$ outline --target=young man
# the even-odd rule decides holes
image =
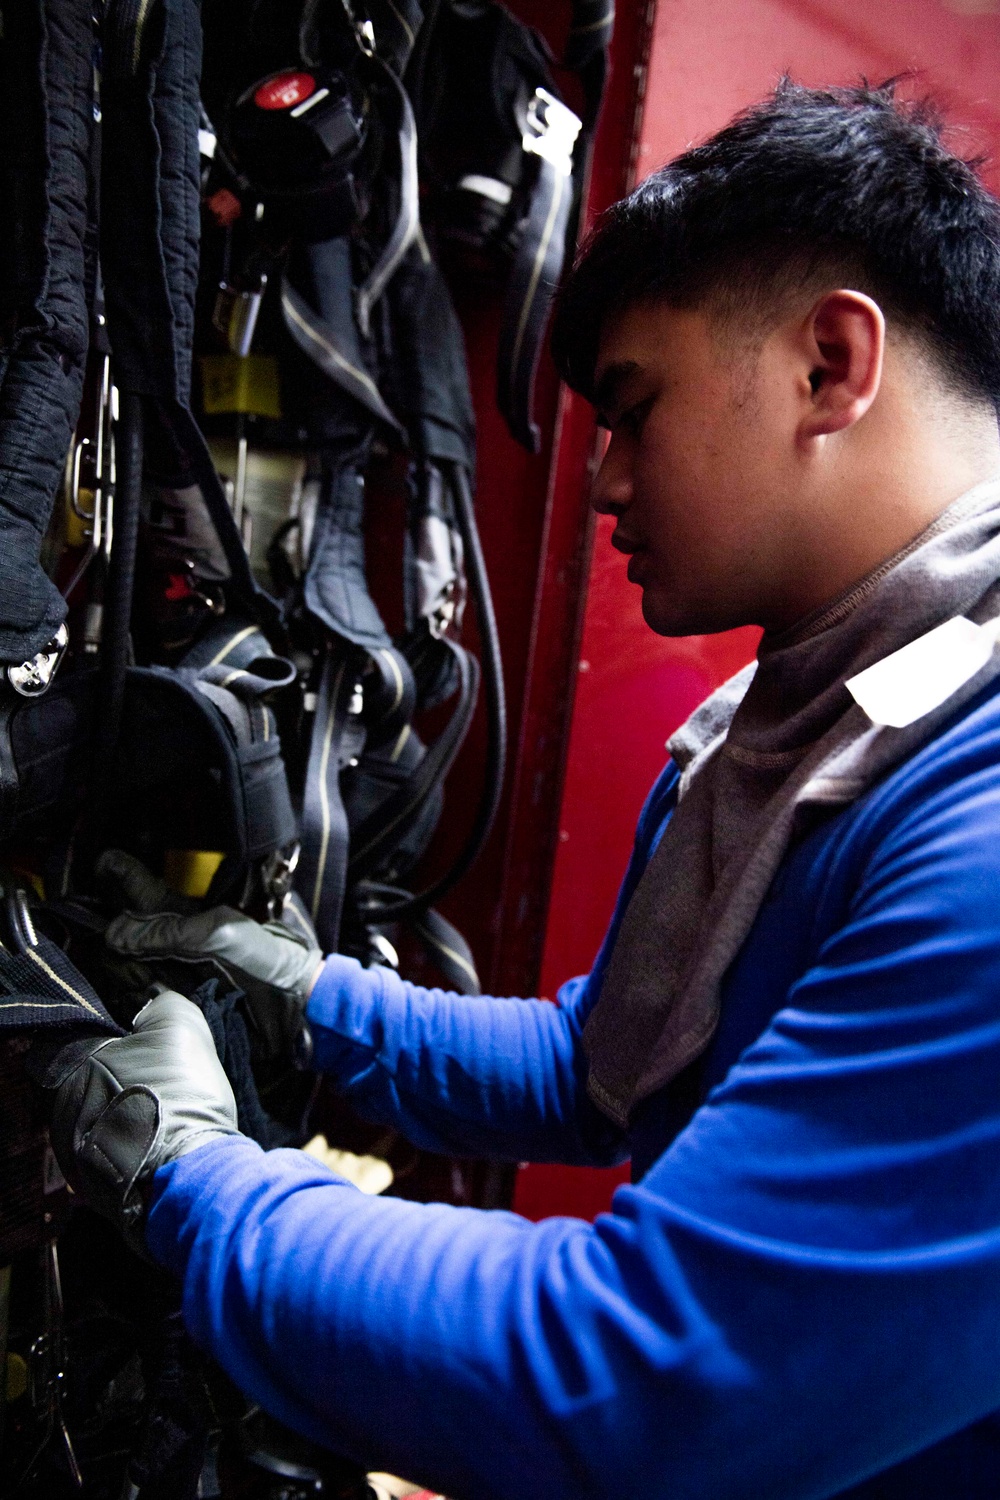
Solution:
[[[337,955],[326,961],[231,914],[152,916],[136,872],[119,871],[134,896],[108,941],[136,957],[213,954],[250,984],[251,1004],[305,1009],[318,1060],[364,1116],[397,1125],[423,1147],[512,1159],[633,1164],[634,1181],[594,1225],[365,1198],[299,1152],[263,1152],[236,1133],[232,1100],[199,1015],[177,995],[151,1001],[129,1037],[102,1044],[60,1087],[52,1130],[65,1171],[181,1278],[191,1332],[265,1408],[329,1446],[463,1497],[768,1497],[986,1497],[1000,1488],[1000,1161],[1000,665],[987,624],[1000,616],[1000,210],[922,112],[875,90],[817,92],[784,85],[774,97],[653,177],[604,219],[563,298],[554,344],[565,376],[594,400],[612,436],[595,488],[653,630],[680,635],[756,622],[766,629],[758,663],[694,714],[647,803],[613,923],[591,975],[566,984],[557,1005],[426,992]]]

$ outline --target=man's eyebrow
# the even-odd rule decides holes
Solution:
[[[613,413],[621,399],[622,392],[627,383],[640,367],[635,361],[627,360],[609,364],[601,373],[595,385],[593,395],[593,404],[599,413]]]

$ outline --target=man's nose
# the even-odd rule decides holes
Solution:
[[[631,465],[621,447],[612,435],[594,479],[591,492],[591,505],[600,514],[619,515],[630,503],[632,496],[632,482]]]

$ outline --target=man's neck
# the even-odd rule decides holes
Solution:
[[[841,595],[903,550],[966,492],[1000,475],[1000,436],[995,415],[987,408],[957,402],[921,419],[913,404],[888,401],[867,429],[860,423],[844,444],[828,453],[807,499],[801,505],[786,534],[782,596],[766,629],[783,631]]]

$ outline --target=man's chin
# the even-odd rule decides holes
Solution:
[[[704,632],[696,625],[691,625],[685,613],[658,600],[651,600],[648,593],[643,593],[642,612],[645,623],[656,634],[666,637],[680,637]]]
[[[733,627],[734,621],[722,617],[722,612],[686,601],[667,591],[643,588],[641,608],[644,620],[648,627],[658,635],[671,638],[720,633]]]

